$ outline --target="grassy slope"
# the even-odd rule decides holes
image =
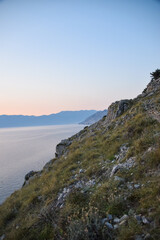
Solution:
[[[158,90],[153,96],[135,99],[131,108],[122,115],[114,120],[112,122],[106,130],[105,118],[94,127],[85,128],[78,137],[72,137],[73,143],[70,145],[68,154],[57,159],[53,159],[49,169],[43,169],[41,176],[34,179],[27,185],[20,190],[11,195],[0,208],[0,236],[5,233],[6,239],[16,240],[53,239],[115,239],[124,240],[135,239],[134,236],[150,233],[150,239],[158,239],[160,235],[160,175],[158,169],[160,162],[160,123],[151,117],[145,109],[146,103],[151,102],[159,112],[160,100],[160,93]],[[122,163],[131,157],[135,157],[135,166],[129,169],[120,169],[114,176],[110,177],[111,169],[116,165],[117,161],[115,155],[119,153],[120,148],[123,144],[127,144],[128,150],[121,161]],[[112,231],[100,224],[100,220],[106,217],[108,213],[118,217],[128,214],[129,218],[127,222],[116,230]],[[63,191],[65,187],[70,189],[69,193],[64,199],[62,207],[56,206],[57,201],[57,196]],[[134,214],[141,214],[151,219],[152,224],[138,224],[134,217]],[[140,184],[139,188],[128,189],[128,183],[135,184]],[[115,175],[124,178],[124,183],[114,180]],[[82,184],[81,188],[75,188],[75,184],[81,181]],[[86,185],[90,180],[94,181],[94,184]]]

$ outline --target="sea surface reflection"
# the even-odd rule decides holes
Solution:
[[[58,125],[50,126],[34,127],[12,128],[8,128],[0,129],[0,204],[13,192],[21,187],[24,181],[25,174],[32,170],[41,170],[45,164],[47,162],[55,156],[55,150],[56,146],[61,140],[69,137],[83,129],[85,127],[82,125],[75,124],[73,125]]]

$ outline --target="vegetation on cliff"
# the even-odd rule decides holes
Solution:
[[[12,194],[0,207],[0,233],[1,239],[22,240],[66,239],[70,240],[105,239],[130,240],[152,239],[157,240],[160,235],[160,120],[160,78],[156,78],[151,81],[143,93],[133,100],[124,100],[114,103],[109,107],[107,116],[98,122],[88,127],[86,127],[80,132],[67,140],[61,142],[57,148],[57,153],[55,158],[46,164],[42,171],[34,174],[27,181],[22,189]]]
[[[152,80],[156,80],[156,79],[160,78],[160,69],[156,69],[154,72],[150,73],[150,74],[152,78]]]

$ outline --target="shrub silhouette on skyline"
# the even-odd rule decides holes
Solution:
[[[156,79],[160,78],[160,69],[156,69],[154,72],[150,73],[152,80],[156,80]]]

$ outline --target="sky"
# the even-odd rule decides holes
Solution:
[[[36,115],[49,114],[67,110],[76,110],[89,109],[102,110],[107,108],[113,102],[117,100],[134,98],[141,93],[150,80],[150,73],[160,67],[160,1],[156,0],[43,0],[0,0],[0,115],[5,114],[13,114]]]

